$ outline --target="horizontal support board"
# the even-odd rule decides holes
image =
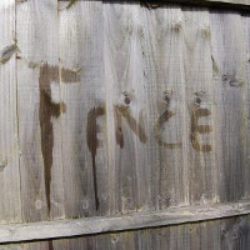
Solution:
[[[123,231],[173,225],[197,222],[231,217],[250,214],[250,202],[244,202],[225,204],[221,204],[210,206],[175,207],[170,208],[164,211],[147,214],[138,213],[131,215],[112,217],[99,217],[80,219],[64,220],[36,223],[25,224],[5,225],[0,225],[0,242],[5,243],[18,242],[34,240],[40,240],[58,238],[63,238],[75,236],[98,234],[103,233]]]

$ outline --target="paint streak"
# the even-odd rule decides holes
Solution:
[[[71,8],[78,0],[70,0],[70,1],[66,8],[67,9]]]
[[[205,108],[200,108],[200,105],[197,105],[197,103],[195,104],[193,104],[191,112],[191,132],[190,137],[191,143],[193,147],[196,151],[203,152],[210,152],[212,149],[211,145],[200,145],[198,138],[198,133],[203,134],[211,132],[212,130],[211,126],[207,125],[199,125],[198,122],[199,118],[204,117],[211,115],[211,111]]]
[[[168,109],[158,118],[155,128],[155,136],[157,143],[161,146],[172,149],[181,147],[182,145],[182,143],[167,143],[162,141],[161,136],[161,129],[164,124],[164,123],[168,122],[171,117],[174,116],[174,113]],[[167,103],[169,104],[170,100],[166,99]]]
[[[131,116],[130,112],[129,107],[122,105],[118,106],[117,104],[114,108],[115,110],[115,129],[116,141],[118,145],[122,148],[124,147],[124,141],[122,128],[121,123],[122,125],[122,117],[124,117],[128,124],[131,130],[137,135],[141,142],[145,144],[147,141],[147,137],[143,128],[140,124],[141,123],[137,124],[136,120]]]
[[[53,163],[53,151],[54,141],[53,126],[51,118],[53,117],[58,118],[60,114],[66,112],[66,105],[63,103],[57,103],[53,102],[51,94],[51,86],[52,81],[58,83],[60,76],[60,71],[58,66],[52,66],[45,64],[40,67],[39,85],[40,93],[40,105],[39,112],[41,135],[41,149],[43,157],[44,165],[45,191],[48,210],[49,214],[51,209],[50,196],[51,174],[51,170]],[[61,77],[62,81],[69,82],[75,82],[80,80],[80,77],[75,75],[76,73],[70,70],[65,69],[61,69]]]
[[[1,54],[0,57],[0,64],[4,64],[8,62],[11,58],[18,50],[17,45],[15,44],[11,44],[13,45],[10,45],[6,47],[2,50],[0,54]]]
[[[95,159],[96,159],[97,148],[102,145],[102,142],[98,140],[97,135],[97,134],[100,130],[100,128],[97,123],[97,118],[105,114],[105,110],[104,107],[98,107],[90,110],[88,114],[87,129],[87,144],[89,149],[91,153],[92,158],[93,178],[94,187],[95,203],[96,210],[100,209],[99,208],[99,202],[98,193],[97,182],[96,167],[96,163]]]
[[[212,61],[213,71],[214,75],[218,75],[219,73],[219,68],[213,56],[211,56]]]

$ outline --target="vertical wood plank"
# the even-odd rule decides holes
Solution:
[[[245,40],[241,43],[245,42],[246,50],[245,57],[242,58],[243,61],[244,59],[246,76],[245,88],[246,92],[245,93],[244,106],[244,110],[243,121],[244,129],[242,135],[244,139],[244,172],[243,171],[244,179],[244,198],[249,200],[250,196],[250,184],[249,180],[250,176],[250,126],[250,74],[250,18],[249,16],[245,16],[241,18],[244,26],[244,38]]]
[[[18,55],[17,73],[18,81],[18,92],[20,121],[19,125],[21,148],[21,159],[20,163],[21,173],[21,183],[22,211],[24,220],[27,221],[46,220],[44,219],[63,217],[64,213],[62,169],[61,164],[62,159],[61,155],[60,126],[60,114],[64,111],[64,107],[59,102],[58,97],[60,92],[58,60],[58,31],[57,0],[51,0],[39,1],[37,0],[17,2],[17,40],[20,51]]]
[[[148,153],[147,161],[153,166],[152,175],[156,176],[155,181],[151,183],[156,199],[154,203],[157,208],[163,209],[169,206],[187,203],[189,202],[188,179],[186,153],[187,149],[187,133],[185,125],[187,121],[187,110],[185,100],[185,82],[183,57],[184,47],[184,35],[183,28],[184,21],[183,14],[180,8],[176,7],[169,7],[152,10],[148,10],[144,7],[147,20],[144,28],[149,31],[145,43],[151,45],[146,47],[145,56],[146,65],[145,74],[145,80],[147,95],[147,99],[149,100],[147,121],[150,149]]]
[[[186,97],[186,105],[188,108],[189,116],[186,122],[188,133],[189,146],[187,152],[187,160],[189,164],[189,181],[190,203],[201,202],[212,202],[217,200],[218,178],[218,173],[216,159],[216,154],[215,135],[214,131],[216,123],[214,119],[213,80],[211,52],[211,35],[209,15],[207,10],[192,9],[184,10],[185,25],[184,29],[185,35],[185,75]]]
[[[109,122],[108,133],[109,137],[108,141],[109,151],[109,171],[110,189],[111,195],[110,199],[111,213],[147,210],[154,209],[154,200],[158,196],[152,189],[155,172],[154,165],[150,159],[150,152],[154,146],[149,138],[151,136],[153,125],[149,112],[150,98],[149,92],[150,86],[146,76],[147,66],[145,60],[147,50],[150,46],[146,32],[147,22],[146,16],[143,9],[138,4],[109,3],[105,3],[104,7],[105,23],[105,70],[107,118]]]
[[[18,120],[17,106],[16,73],[16,60],[15,56],[17,51],[15,32],[15,0],[4,0],[0,2],[0,81],[0,184],[1,188],[0,195],[0,223],[13,223],[21,221],[20,187],[19,164],[19,155]]]
[[[212,40],[212,49],[214,64],[214,68],[217,72],[214,78],[214,83],[216,87],[214,94],[216,102],[217,135],[216,140],[219,146],[218,151],[218,160],[220,171],[220,188],[219,193],[221,201],[234,201],[242,198],[244,194],[243,190],[244,184],[244,178],[243,174],[245,165],[244,164],[244,146],[247,135],[245,131],[244,118],[245,109],[244,104],[247,87],[245,67],[246,53],[245,42],[242,19],[240,15],[236,13],[221,13],[216,12],[211,14]]]
[[[109,194],[107,188],[107,151],[106,128],[105,87],[103,77],[104,73],[103,50],[103,33],[102,2],[96,1],[79,1],[67,9],[67,2],[59,2],[60,30],[60,59],[61,71],[64,68],[76,73],[74,77],[66,83],[61,82],[61,100],[67,106],[66,111],[62,118],[62,144],[65,194],[65,200],[66,216],[71,217],[90,216],[104,214],[108,214],[108,198]],[[64,75],[69,78],[69,73]]]

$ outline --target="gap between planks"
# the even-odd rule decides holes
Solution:
[[[97,234],[114,232],[149,228],[198,222],[225,218],[250,214],[250,201],[244,201],[240,202],[212,205],[172,207],[164,211],[149,213],[137,213],[129,215],[110,217],[97,217],[77,219],[67,220],[62,220],[22,224],[0,225],[0,243],[6,243],[19,242],[60,238],[64,238],[76,236],[90,235]]]

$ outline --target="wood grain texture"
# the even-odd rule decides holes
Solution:
[[[158,212],[136,213],[128,215],[109,217],[95,217],[82,219],[49,221],[40,222],[25,224],[1,225],[0,230],[1,233],[0,238],[0,243],[13,242],[17,242],[35,240],[41,240],[59,238],[63,238],[84,235],[104,234],[106,233],[142,229],[147,229],[157,227],[179,225],[188,223],[206,221],[240,216],[241,215],[246,215],[250,213],[250,206],[249,202],[232,203],[209,206],[194,206],[174,207]],[[211,236],[211,239],[217,236],[216,234]]]
[[[250,242],[249,216],[239,216],[241,217],[230,218],[192,224],[179,225],[170,227],[163,227],[154,229],[138,230],[134,231],[82,237],[67,239],[60,239],[51,241],[24,243],[5,245],[1,245],[1,249],[22,250],[32,249],[47,250],[53,249],[60,250],[78,249],[85,250],[93,249],[95,250],[104,249],[103,246],[108,250],[114,249],[121,250],[129,249],[134,250],[152,250],[150,249],[161,250],[169,249],[178,250],[229,250],[235,249],[240,250],[247,250]],[[211,236],[214,236],[213,240],[209,240]]]
[[[217,130],[217,141],[220,146],[218,150],[219,157],[218,157],[220,172],[220,197],[222,201],[231,201],[240,199],[244,194],[244,169],[248,168],[244,160],[245,155],[244,150],[245,141],[248,137],[245,124],[246,123],[244,102],[248,84],[245,65],[246,58],[245,35],[243,23],[241,17],[236,14],[225,13],[220,15],[212,14],[211,19],[213,29],[212,36],[213,42],[212,47],[213,51],[214,65],[216,69],[214,80],[216,85],[216,91],[214,95],[216,98],[216,106],[218,114]]]
[[[58,64],[59,60],[58,39],[58,32],[57,1],[39,1],[33,0],[21,3],[17,3],[17,41],[20,51],[18,55],[17,73],[18,83],[18,95],[19,123],[21,154],[20,168],[21,170],[21,190],[23,219],[26,221],[43,220],[51,217],[60,217],[64,215],[63,197],[63,184],[61,148],[60,115],[63,111],[64,107],[58,100],[58,96],[60,92],[59,69]]]
[[[113,4],[109,3],[104,5],[105,31],[105,78],[106,86],[107,118],[109,122],[109,131],[108,129],[109,140],[110,168],[109,173],[111,197],[110,198],[111,213],[139,210],[144,210],[153,209],[154,199],[157,199],[157,194],[152,190],[154,187],[154,170],[157,174],[157,169],[153,170],[150,158],[150,153],[155,145],[152,143],[154,123],[150,116],[149,109],[151,100],[149,96],[146,76],[147,66],[145,60],[147,52],[149,48],[145,26],[146,18],[142,8],[138,5]],[[140,157],[140,155],[145,155],[145,157]]]
[[[147,18],[145,44],[145,59],[146,63],[145,74],[145,80],[147,84],[146,91],[149,104],[147,109],[147,113],[146,123],[149,129],[149,143],[151,143],[148,160],[153,167],[154,177],[151,184],[154,191],[155,202],[155,208],[162,209],[172,205],[189,203],[188,164],[186,157],[188,134],[186,129],[185,122],[188,118],[187,108],[185,102],[184,60],[183,31],[184,18],[182,10],[177,7],[169,8],[156,9],[155,11],[145,10],[145,14]]]
[[[186,94],[185,103],[188,109],[188,117],[185,122],[188,133],[188,140],[189,146],[187,150],[187,161],[189,165],[189,194],[190,202],[216,202],[218,190],[217,184],[218,166],[216,160],[216,146],[214,130],[217,123],[214,114],[214,101],[213,97],[214,91],[214,87],[212,79],[213,75],[212,70],[211,47],[211,36],[209,16],[209,12],[205,10],[197,11],[188,10],[184,12],[185,23],[184,26],[184,38],[185,48],[184,52],[185,68],[185,82]]]
[[[245,150],[244,151],[244,166],[245,166],[243,171],[244,177],[244,195],[246,199],[250,197],[250,185],[249,181],[250,173],[250,133],[249,134],[250,128],[250,89],[249,84],[246,84],[245,88],[246,92],[245,95],[244,112],[245,110],[244,117],[244,126],[245,132],[243,135],[245,144],[244,145]],[[246,58],[245,62],[246,82],[249,83],[250,81],[250,17],[246,17],[242,19],[244,23],[244,32],[246,35],[245,46],[246,44],[245,60]]]
[[[69,84],[61,84],[61,95],[62,101],[67,105],[67,110],[62,119],[62,146],[63,158],[66,217],[74,217],[90,216],[108,213],[109,209],[108,203],[109,197],[107,173],[107,162],[108,152],[106,130],[106,115],[104,69],[103,19],[102,14],[103,8],[101,2],[93,2],[83,1],[75,3],[70,9],[65,8],[66,4],[61,2],[59,6],[60,30],[60,64],[64,67],[68,68],[77,72],[79,78],[77,82],[69,81]]]
[[[0,81],[0,184],[1,188],[0,195],[0,223],[15,223],[21,221],[20,187],[19,156],[18,113],[17,108],[16,70],[16,60],[15,55],[17,51],[15,33],[16,33],[15,24],[15,1],[11,0],[4,0],[0,2]]]
[[[249,127],[249,80],[250,26],[249,17],[234,12],[165,5],[153,9],[135,2],[74,1],[70,6],[67,1],[33,0],[16,2],[16,16],[13,2],[5,0],[0,5],[4,22],[0,26],[2,40],[7,42],[1,47],[0,66],[0,82],[10,84],[1,84],[0,109],[8,109],[0,113],[0,157],[3,153],[3,168],[0,161],[0,181],[4,187],[0,192],[5,203],[0,203],[0,221],[20,223],[12,225],[0,225],[0,241],[48,240],[12,246],[17,249],[167,249],[238,249],[249,249],[249,217],[226,218],[249,214]],[[54,238],[86,235],[77,239],[54,240]],[[11,168],[4,167],[5,159],[11,155]],[[7,28],[9,22],[16,34]],[[125,230],[135,230],[131,232],[116,233]],[[241,199],[245,199],[247,203],[241,204]],[[155,229],[150,227],[167,227]],[[20,152],[20,166],[18,161]],[[93,236],[88,234],[102,234]]]

